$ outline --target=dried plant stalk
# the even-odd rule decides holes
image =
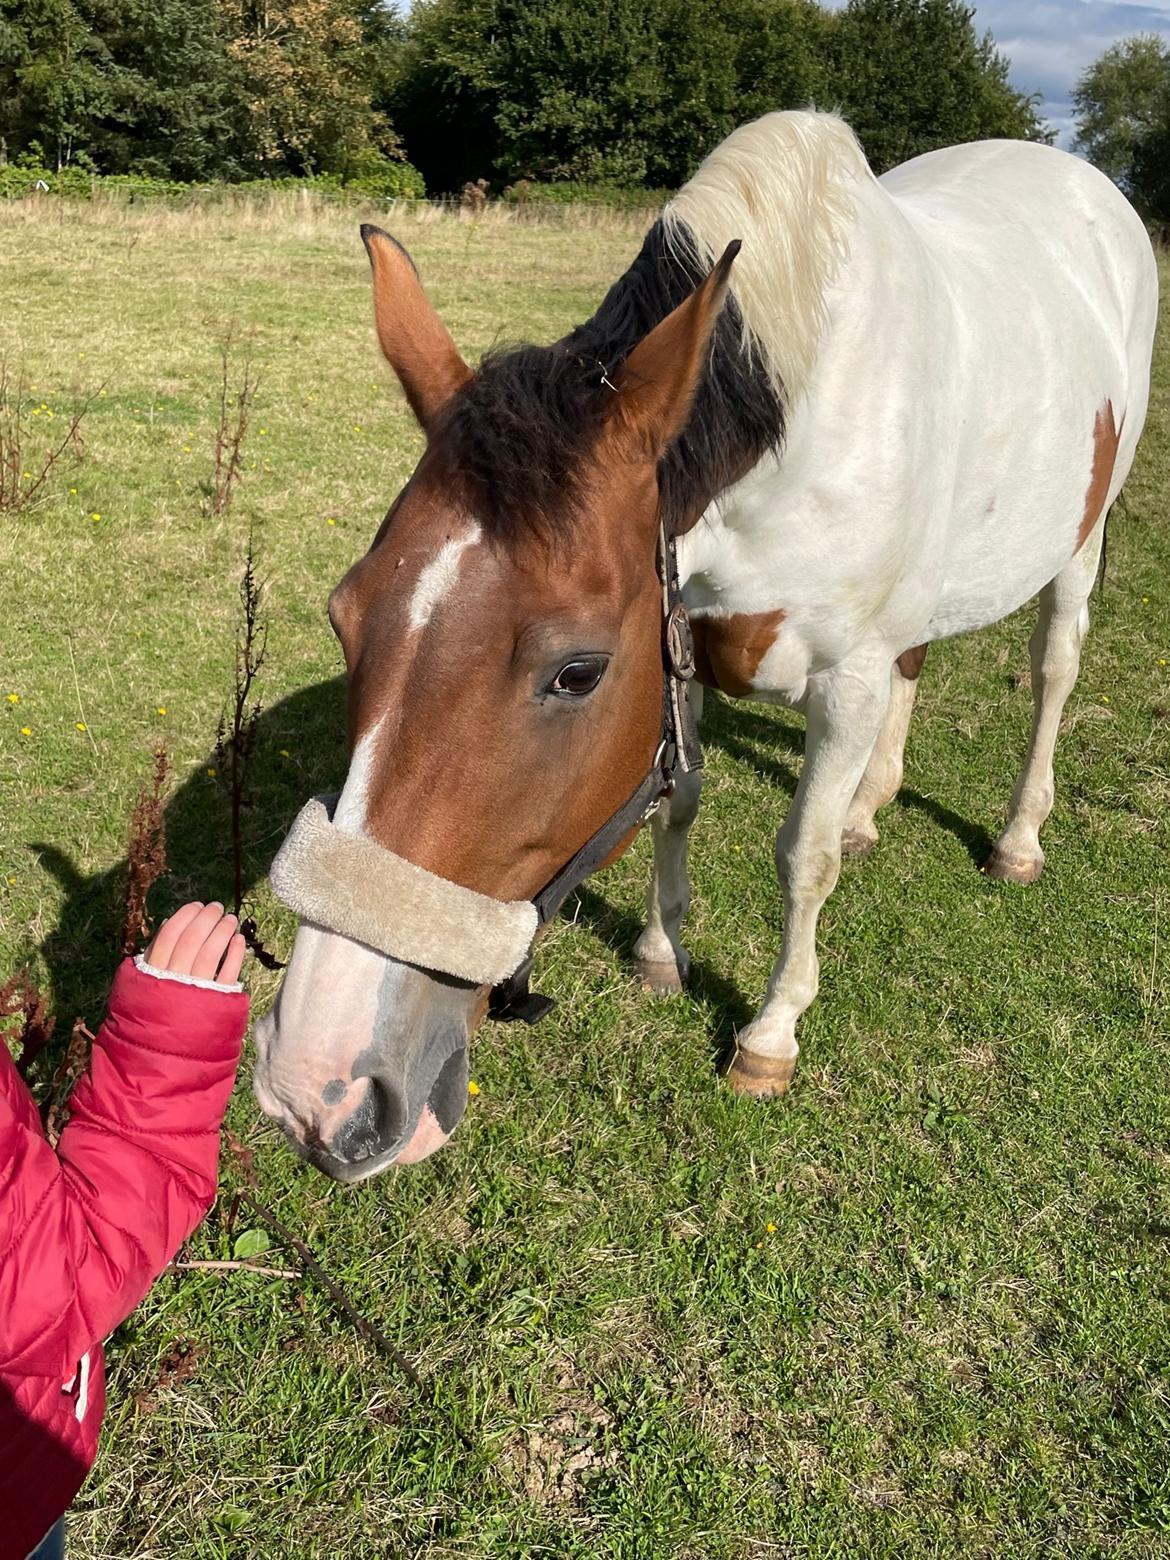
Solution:
[[[6,358],[0,358],[0,512],[16,513],[28,507],[40,493],[54,468],[69,447],[78,458],[84,448],[80,430],[82,422],[99,392],[92,392],[79,409],[75,410],[60,441],[37,457],[27,454],[27,440],[32,428],[24,407],[26,389],[22,373],[12,380]]]
[[[18,1030],[8,1026],[0,1026],[0,1041],[18,1041],[20,1048],[15,1063],[20,1076],[27,1080],[32,1064],[50,1042],[55,1026],[55,1018],[48,1013],[47,1000],[25,972],[14,976],[0,988],[0,1020],[20,1016],[21,1024]]]
[[[155,751],[151,781],[139,794],[131,812],[127,856],[127,876],[121,950],[124,955],[132,954],[152,935],[147,906],[149,890],[166,869],[165,795],[170,775],[169,758],[164,747]]]
[[[233,696],[229,714],[220,718],[215,747],[216,769],[229,798],[233,879],[234,911],[239,917],[243,898],[244,873],[242,815],[247,802],[247,770],[255,748],[262,706],[259,700],[252,702],[253,686],[266,658],[267,624],[262,614],[263,587],[255,575],[254,538],[250,533],[240,588],[241,620],[236,634]]]
[[[223,514],[231,504],[235,489],[243,475],[243,447],[250,423],[252,408],[260,383],[259,376],[254,373],[250,351],[245,351],[242,378],[234,390],[231,383],[232,367],[231,355],[235,332],[234,325],[229,327],[221,342],[221,384],[219,413],[214,446],[214,464],[208,508],[212,515]]]
[[[54,1148],[68,1120],[68,1103],[73,1087],[88,1062],[94,1038],[82,1019],[78,1018],[74,1024],[67,1050],[51,1081],[48,1102],[44,1109],[45,1134]]]

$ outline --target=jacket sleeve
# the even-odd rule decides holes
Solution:
[[[130,1313],[214,1200],[221,1120],[231,1092],[249,1007],[245,993],[155,978],[126,959],[116,975],[106,1020],[96,1036],[90,1066],[73,1091],[70,1118],[54,1152],[41,1133],[35,1111],[10,1062],[0,1082],[0,1369],[67,1377],[78,1358],[100,1341]]]

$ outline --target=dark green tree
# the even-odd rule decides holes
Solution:
[[[1139,146],[1148,140],[1162,122],[1170,92],[1170,44],[1153,34],[1138,34],[1113,44],[1080,77],[1072,95],[1077,118],[1076,149],[1128,191],[1133,191],[1134,165]]]
[[[1139,211],[1160,228],[1163,242],[1170,242],[1170,91],[1163,96],[1160,110],[1136,145],[1130,179],[1130,193]]]
[[[500,100],[500,31],[497,0],[415,0],[404,39],[378,101],[401,135],[408,160],[423,173],[428,190],[441,194],[460,190],[464,182],[493,174],[500,144],[496,121]]]
[[[881,173],[903,161],[939,147],[990,137],[1052,139],[1037,115],[1035,99],[1015,90],[1008,81],[1008,65],[989,35],[981,39],[974,30],[972,8],[958,0],[852,0],[833,20],[829,38],[830,92],[859,136],[875,172]]]
[[[245,122],[244,83],[238,64],[228,56],[226,34],[215,0],[75,0],[98,44],[98,57],[105,87],[103,100],[91,113],[86,135],[86,152],[103,172],[133,171],[188,181],[238,177],[243,170]]]
[[[81,9],[71,0],[6,0],[0,14],[0,139],[7,157],[36,152],[54,166],[63,166],[88,150],[88,130],[93,117],[109,103],[109,85],[103,69],[103,50]]]
[[[475,177],[494,175],[498,183],[526,177],[672,186],[682,181],[711,147],[736,124],[768,109],[799,106],[819,95],[824,79],[818,54],[825,17],[813,0],[613,0],[602,6],[579,0],[419,0],[412,11],[388,105],[411,158],[434,189],[453,190]]]

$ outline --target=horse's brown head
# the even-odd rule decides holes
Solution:
[[[377,228],[363,230],[372,265],[377,335],[428,440],[420,462],[365,555],[335,588],[328,608],[347,662],[350,767],[333,822],[452,882],[502,901],[530,899],[628,798],[649,771],[662,728],[662,596],[656,565],[660,459],[687,421],[727,288],[732,252],[613,363],[583,355],[575,340],[493,356],[473,374],[428,301],[407,253]],[[488,989],[406,963],[303,921],[276,1005],[258,1027],[257,1096],[267,1113],[282,1121],[314,1161],[337,1179],[354,1180],[424,1157],[448,1137],[466,1106],[468,1036],[486,1009]]]

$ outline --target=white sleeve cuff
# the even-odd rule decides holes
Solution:
[[[207,979],[156,968],[147,962],[144,953],[134,956],[134,965],[140,972],[158,979],[223,993],[241,993],[244,988],[242,983],[225,984],[212,979]]]

